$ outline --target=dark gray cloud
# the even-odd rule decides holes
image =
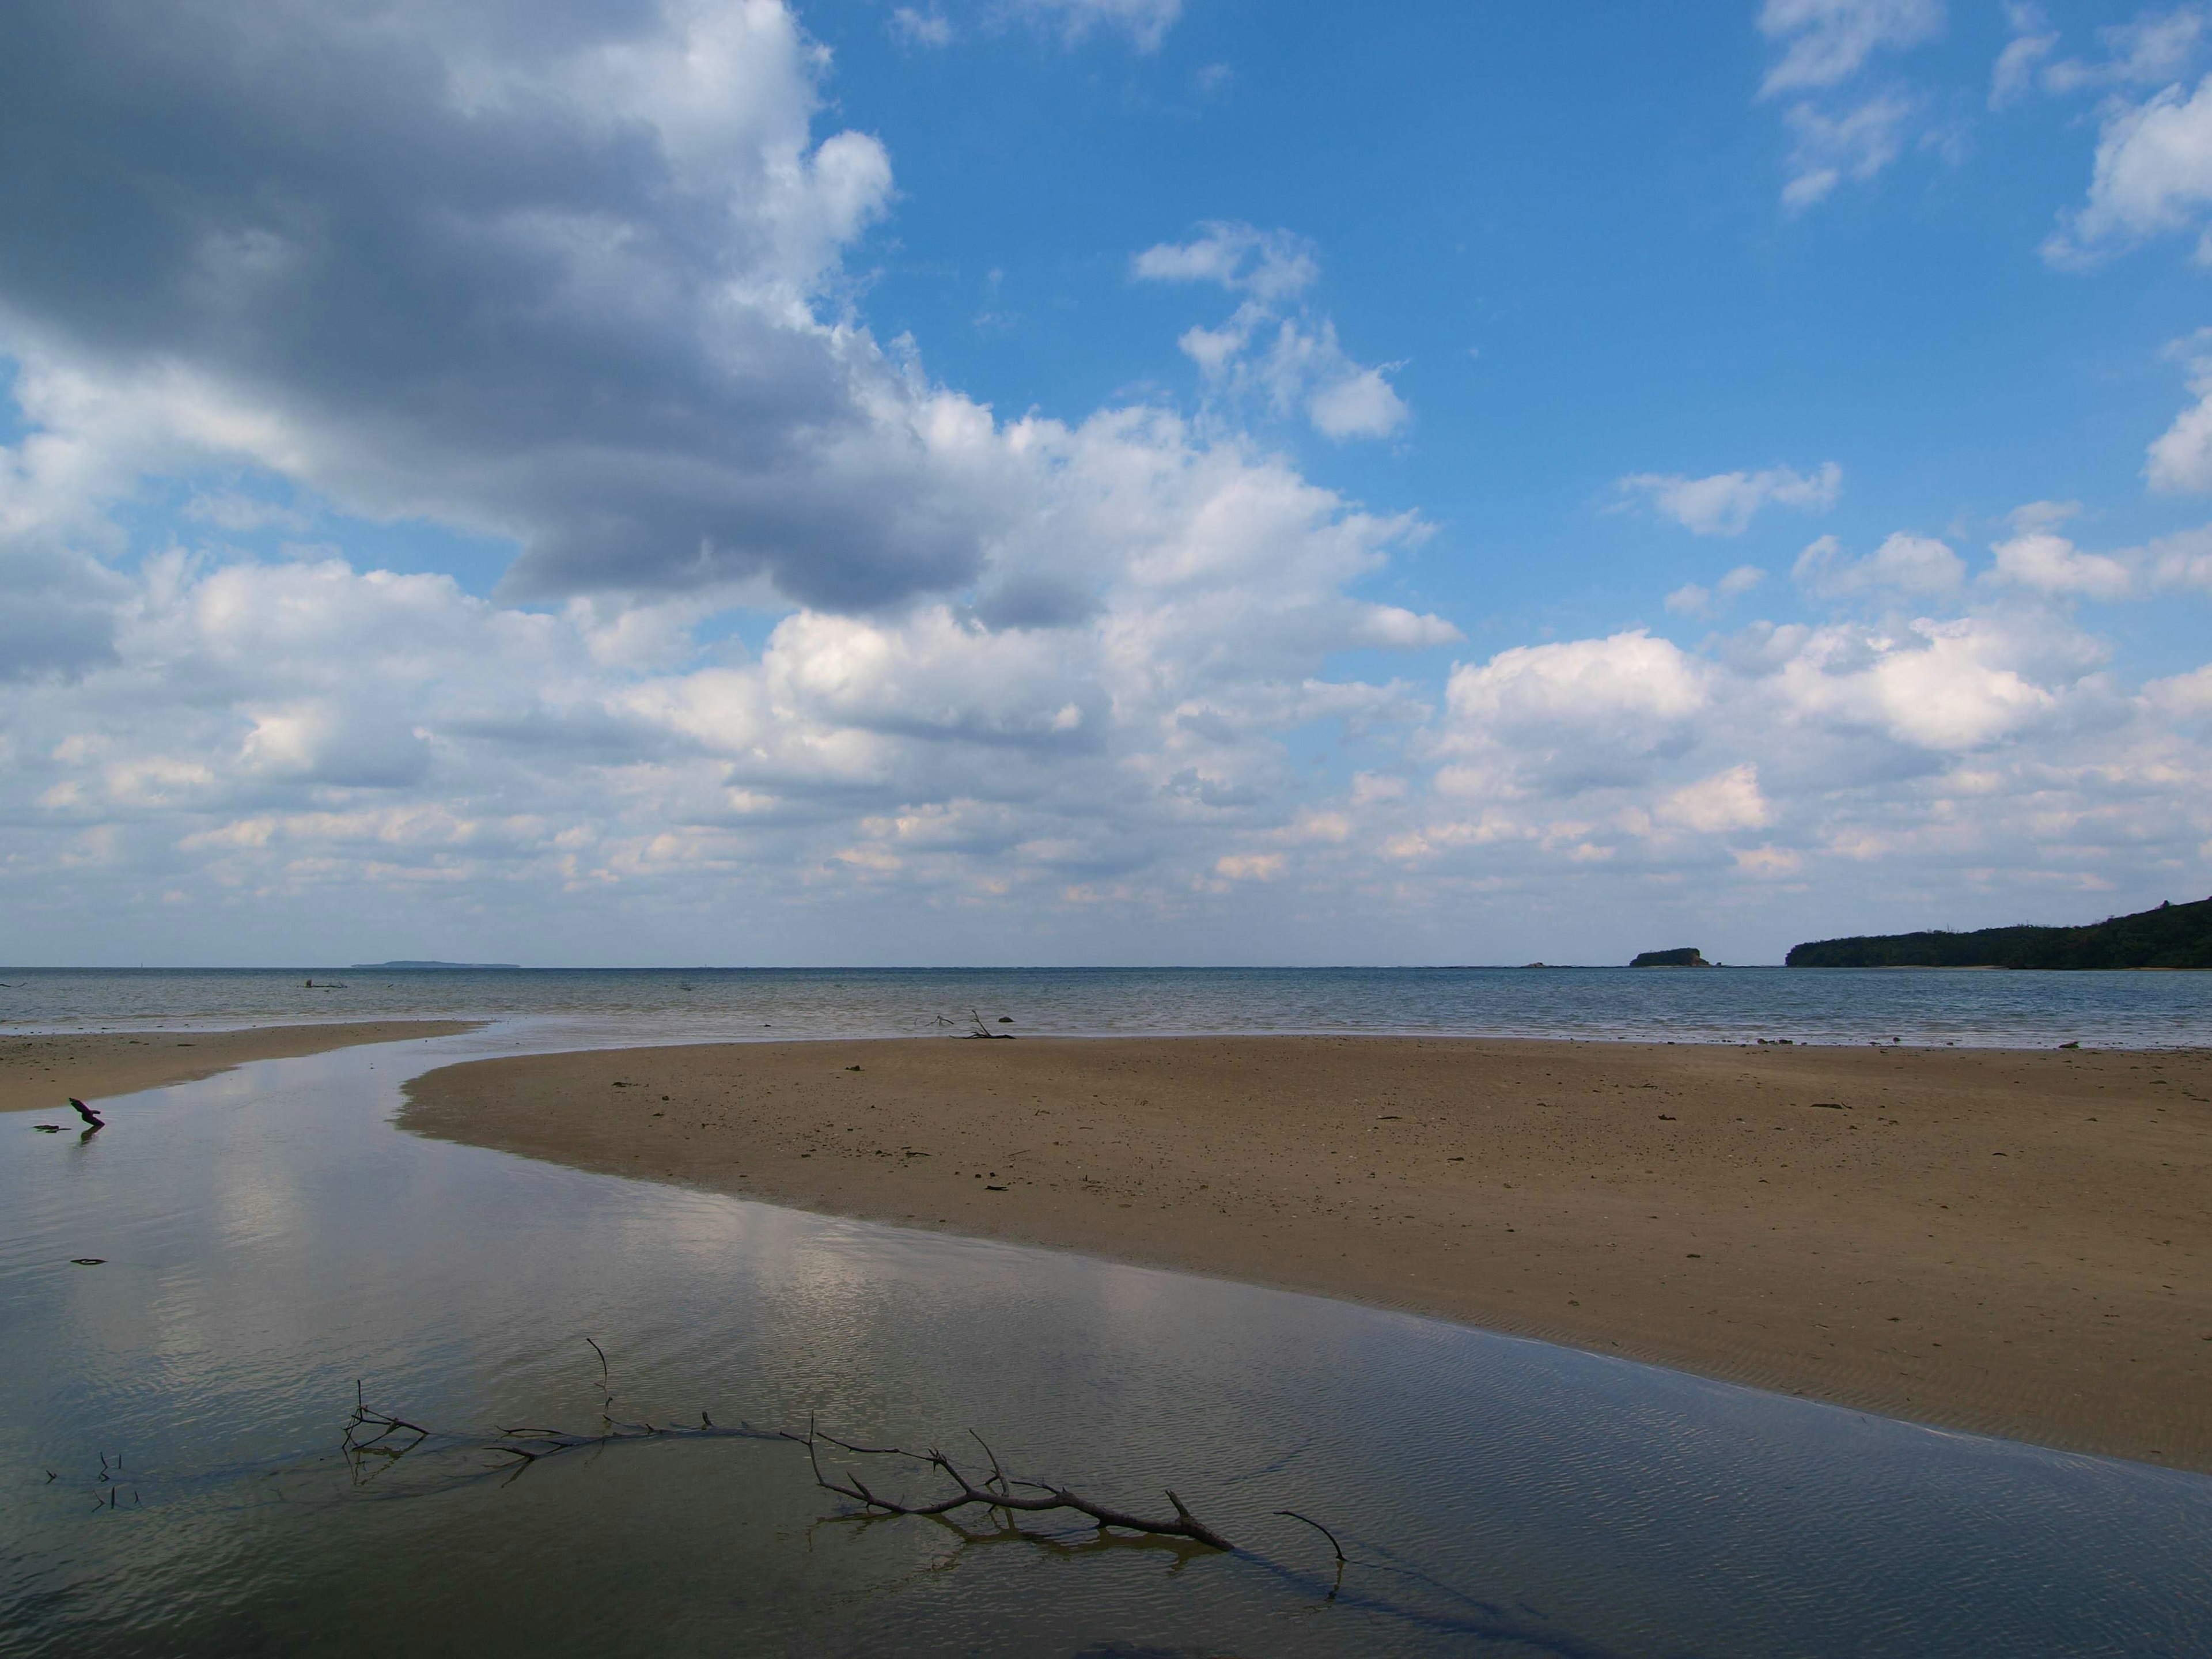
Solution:
[[[87,557],[50,544],[40,537],[0,537],[0,682],[52,675],[72,677],[113,661],[117,607],[129,592],[129,585]]]
[[[429,9],[398,5],[33,0],[0,9],[0,310],[15,337],[98,377],[179,368],[214,395],[276,423],[261,457],[360,512],[433,517],[514,538],[523,549],[507,584],[514,596],[691,590],[763,575],[802,603],[864,610],[970,579],[994,515],[933,453],[915,418],[922,399],[862,333],[817,325],[804,301],[889,187],[880,149],[850,134],[810,149],[810,58],[787,19],[725,5],[673,15],[640,3]]]

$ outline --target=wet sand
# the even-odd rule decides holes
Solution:
[[[76,1121],[65,1102],[70,1095],[89,1101],[204,1079],[252,1060],[302,1056],[354,1045],[439,1036],[475,1029],[482,1022],[409,1020],[251,1028],[228,1031],[155,1031],[0,1036],[0,1111],[59,1110],[64,1121]]]
[[[659,1048],[472,1061],[418,1079],[399,1121],[416,1132],[617,1174],[694,1185],[811,1209],[1045,1245],[1393,1306],[1932,1423],[2212,1471],[2212,1054],[1585,1044],[1479,1040],[1273,1038],[985,1042],[945,1040]]]

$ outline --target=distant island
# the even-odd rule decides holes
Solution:
[[[520,970],[520,964],[507,963],[458,963],[432,960],[397,960],[374,963],[353,963],[351,972],[381,969],[399,970],[477,971],[484,970]]]
[[[1933,931],[1888,936],[1854,937],[1799,944],[1785,957],[1790,967],[1936,967],[2041,969],[2212,969],[2212,898],[2183,904],[2162,903],[2157,908],[2079,927],[2014,926],[1962,933]]]
[[[1633,968],[1653,968],[1681,967],[1695,968],[1711,967],[1715,965],[1705,959],[1698,947],[1681,948],[1644,951],[1636,956],[1629,965]]]

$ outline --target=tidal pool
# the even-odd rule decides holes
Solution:
[[[100,1135],[34,1133],[62,1114],[0,1116],[0,1651],[179,1654],[485,1652],[1051,1655],[2180,1653],[2212,1651],[2212,1479],[1929,1429],[1387,1311],[1045,1251],[845,1221],[413,1139],[389,1125],[404,1077],[450,1060],[514,1050],[514,1029],[283,1061],[111,1103]],[[979,1431],[1012,1470],[1164,1516],[1167,1486],[1242,1547],[1235,1556],[1099,1535],[1066,1517],[1031,1522],[1036,1538],[961,1535],[924,1519],[866,1520],[815,1486],[800,1448],[775,1439],[633,1441],[493,1472],[494,1457],[441,1441],[398,1459],[348,1460],[340,1442],[358,1381],[372,1405],[464,1437],[511,1425],[595,1428],[609,1388],[623,1421],[803,1427],[963,1453]],[[1279,1509],[1324,1521],[1352,1558],[1340,1580],[1327,1542]]]

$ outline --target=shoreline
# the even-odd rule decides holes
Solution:
[[[304,1056],[352,1046],[447,1036],[482,1028],[481,1020],[378,1020],[352,1023],[252,1026],[222,1030],[188,1030],[13,1035],[0,1037],[0,1113],[52,1109],[68,1115],[67,1096],[94,1101],[203,1079],[254,1060]]]
[[[1013,1043],[917,1038],[678,1045],[475,1060],[411,1081],[398,1122],[411,1132],[593,1170],[884,1222],[1014,1241],[1409,1310],[1940,1425],[2212,1473],[2212,1223],[2202,1199],[2212,1169],[2212,1052],[1644,1043],[1483,1038],[1330,1036],[1025,1038]]]

